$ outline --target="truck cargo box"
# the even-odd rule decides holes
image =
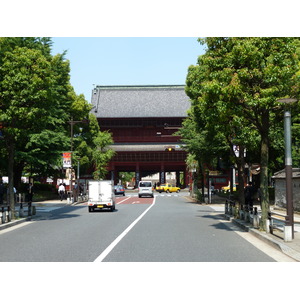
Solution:
[[[88,183],[88,208],[89,212],[93,211],[96,209],[102,209],[107,208],[111,210],[111,211],[115,210],[115,201],[114,186],[113,181],[107,180],[90,180]]]

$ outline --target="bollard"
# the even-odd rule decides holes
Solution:
[[[259,216],[254,214],[253,217],[253,224],[254,228],[259,228]]]
[[[270,220],[268,219],[266,219],[266,233],[270,233]]]
[[[244,214],[244,220],[247,222],[251,221],[250,220],[249,212],[247,209]]]
[[[11,220],[11,212],[10,207],[8,207],[7,216],[7,222],[10,222]]]
[[[285,225],[284,228],[284,241],[287,242],[291,242],[293,238],[292,235],[292,226],[289,226]]]
[[[6,221],[6,211],[2,210],[2,223],[3,225]]]
[[[242,220],[243,220],[244,216],[244,212],[241,208],[239,211],[239,219]]]

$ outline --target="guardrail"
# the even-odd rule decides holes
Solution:
[[[293,237],[292,230],[291,226],[287,225],[289,223],[288,216],[284,214],[269,211],[268,214],[267,232],[273,234],[274,234],[274,228],[276,231],[276,229],[283,232],[284,234],[284,241],[292,241]]]
[[[225,204],[225,214],[227,214],[232,215],[232,216],[236,214],[235,211],[236,202],[235,201],[230,199],[226,199]]]
[[[253,207],[249,205],[241,205],[239,209],[236,205],[236,203],[234,200],[226,199],[225,206],[225,214],[232,216],[236,218],[238,217],[241,220],[243,220],[252,224],[254,228],[259,228],[259,225],[260,217],[258,213],[257,207]]]

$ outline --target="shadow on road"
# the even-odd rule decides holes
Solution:
[[[206,211],[204,212],[209,212],[212,214],[200,215],[196,215],[196,217],[210,219],[217,220],[220,222],[209,225],[217,229],[229,231],[235,231],[244,232],[244,230],[238,227],[235,227],[234,229],[225,224],[225,223],[219,221],[224,221],[224,215],[217,212],[211,211]],[[202,210],[201,212],[203,212]]]

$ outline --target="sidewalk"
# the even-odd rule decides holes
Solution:
[[[82,203],[85,201],[73,202],[75,203],[70,203],[66,200],[60,201],[62,200],[57,199],[54,200],[46,200],[32,203],[32,206],[35,206],[36,210],[36,214],[31,216],[28,216],[28,207],[26,206],[25,205],[23,209],[24,213],[24,217],[21,217],[11,221],[0,224],[0,231],[14,226],[18,225],[36,218],[40,217],[39,211],[42,211],[43,209],[47,210],[47,208],[57,208],[65,206],[74,206],[78,204]],[[18,216],[20,207],[18,203],[16,203],[15,208],[16,215]]]
[[[260,239],[291,257],[297,261],[300,261],[300,214],[295,212],[294,217],[294,239],[290,242],[284,242],[284,234],[279,230],[274,230],[273,234],[253,228],[252,224],[239,219],[234,219],[232,216],[225,214],[225,204],[221,204],[222,200],[225,202],[225,198],[218,197],[217,195],[214,195],[211,204],[206,204],[221,213],[223,213],[224,218],[230,221],[238,226],[244,230],[252,234]],[[274,207],[270,207],[271,211],[280,212],[284,214],[286,212],[284,211],[275,210]],[[261,210],[259,205],[255,205],[258,209],[258,213],[260,214]],[[216,204],[213,203],[216,202]]]

